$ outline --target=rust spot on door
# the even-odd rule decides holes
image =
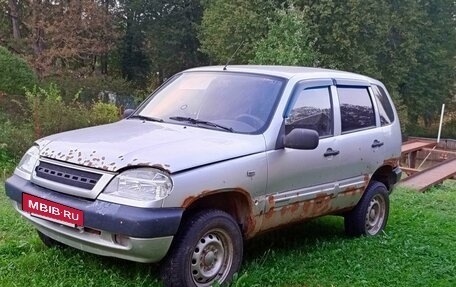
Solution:
[[[264,215],[260,230],[261,232],[285,225],[318,217],[324,215],[335,214],[341,211],[351,209],[359,200],[364,192],[365,186],[358,188],[349,187],[343,190],[335,197],[325,193],[321,193],[315,196],[315,198],[300,202],[296,202],[278,209],[274,209],[272,200],[274,199],[273,196],[269,202],[270,206],[272,206]],[[368,181],[370,177],[366,176],[365,180]]]
[[[274,211],[275,203],[274,196],[270,195],[267,200],[268,206],[267,204],[268,210],[265,212],[264,217],[268,219],[272,217],[274,215]]]

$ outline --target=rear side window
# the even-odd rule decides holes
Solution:
[[[367,87],[337,87],[340,105],[341,117],[342,133],[350,132],[356,130],[363,129],[376,126],[373,106]]]
[[[297,90],[295,97],[295,101],[288,117],[286,120],[286,132],[288,132],[295,128],[300,128],[311,129],[317,131],[320,137],[324,137],[333,135],[333,114],[329,87],[325,87],[307,88],[308,89]]]
[[[393,109],[386,93],[382,87],[376,85],[372,85],[373,94],[374,94],[377,104],[379,111],[380,121],[382,126],[385,126],[391,124],[394,120],[394,114]]]

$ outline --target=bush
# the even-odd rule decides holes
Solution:
[[[39,138],[48,135],[79,128],[113,122],[120,119],[120,110],[115,105],[104,103],[97,101],[90,104],[84,104],[77,101],[79,97],[79,93],[75,94],[72,101],[68,103],[64,102],[59,89],[55,84],[52,84],[46,89],[36,87],[31,91],[26,92],[28,106],[32,125],[34,130],[35,138]]]
[[[14,125],[9,121],[5,120],[0,122],[0,164],[4,168],[15,165],[19,160],[27,149],[33,144],[34,138],[33,128],[30,123],[26,123],[19,125]]]
[[[5,151],[1,145],[0,147],[0,180],[3,180],[12,173],[17,163],[17,161]]]
[[[37,139],[52,134],[74,129],[114,122],[120,119],[120,109],[113,104],[105,103],[98,101],[85,104],[78,102],[78,94],[73,95],[73,100],[69,102],[65,102],[61,97],[59,88],[55,84],[51,84],[47,89],[35,87],[31,90],[26,90],[26,102],[21,119],[12,117],[8,117],[0,112],[0,165],[4,162],[9,162],[14,161],[14,165],[21,158],[24,153],[33,143]]]
[[[89,126],[88,112],[87,109],[81,107],[81,105],[75,101],[69,104],[65,103],[60,95],[60,91],[56,85],[51,84],[48,89],[39,88],[35,86],[32,90],[27,90],[26,95],[29,112],[34,131],[35,138],[39,138],[48,135],[64,131]],[[77,93],[73,98],[77,99]]]
[[[50,83],[57,84],[61,89],[61,96],[65,101],[69,101],[73,100],[74,95],[79,94],[78,99],[85,103],[89,103],[95,101],[109,100],[108,94],[116,95],[116,103],[125,106],[129,105],[129,102],[133,100],[137,92],[131,84],[131,83],[121,78],[116,78],[104,75],[100,75],[96,74],[84,77],[78,77],[74,75],[65,74],[67,75],[61,75],[57,77],[50,77],[45,80],[45,86],[49,86]]]
[[[99,102],[94,102],[90,110],[90,116],[89,114],[90,124],[93,125],[97,125],[114,122],[119,120],[121,116],[120,115],[120,109],[116,106],[114,104]]]
[[[406,136],[411,136],[431,138],[437,138],[438,134],[439,127],[439,123],[436,122],[431,125],[427,127],[424,124],[422,120],[417,124],[413,125],[409,124],[406,129]],[[441,132],[441,139],[456,139],[456,120],[450,120],[448,121],[444,121]]]
[[[24,87],[25,88],[30,88],[34,86],[37,82],[37,78],[34,72],[30,67],[25,60],[15,55],[9,51],[5,48],[0,46],[0,94],[3,93],[14,95],[23,95],[25,91]]]

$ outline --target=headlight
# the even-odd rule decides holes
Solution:
[[[168,196],[172,190],[173,186],[171,178],[165,173],[160,170],[151,168],[139,168],[127,170],[116,176],[108,185],[105,189],[104,193],[112,196],[141,201],[155,201],[160,200]]]
[[[21,174],[29,178],[26,179],[30,179],[31,174],[32,174],[36,164],[39,158],[39,150],[38,146],[33,146],[25,153],[17,167],[18,172],[19,171],[23,173]]]

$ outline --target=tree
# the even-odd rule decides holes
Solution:
[[[33,55],[32,62],[36,70],[43,76],[63,69],[68,70],[77,70],[81,68],[89,66],[92,70],[95,68],[94,61],[112,48],[116,38],[115,30],[112,29],[112,18],[103,8],[100,4],[91,0],[82,0],[78,1],[63,1],[59,2],[51,1],[32,1],[27,23],[30,32],[28,38],[30,44],[33,50]]]
[[[0,45],[7,46],[7,39],[9,38],[10,28],[11,23],[9,19],[8,20],[8,16],[7,12],[3,12],[5,13],[0,13]],[[7,2],[6,0],[0,0],[0,11],[7,11],[8,7]]]
[[[9,8],[9,15],[11,19],[12,24],[13,36],[14,39],[19,39],[21,38],[21,34],[19,26],[20,21],[19,16],[18,0],[8,0]]]
[[[139,83],[145,82],[148,76],[150,68],[149,65],[149,60],[146,53],[144,25],[144,12],[145,8],[143,4],[144,1],[136,1],[122,1],[120,8],[121,21],[120,23],[123,34],[119,48],[118,46],[120,58],[120,68],[122,75],[122,77],[130,81],[135,81]]]
[[[278,3],[273,0],[254,0],[250,1],[238,0],[214,0],[203,2],[204,11],[199,33],[199,38],[201,42],[201,50],[208,55],[211,60],[217,63],[225,64],[239,46],[240,48],[231,61],[233,63],[247,63],[253,59],[255,54],[255,47],[259,41],[268,33],[270,24],[274,21],[275,13]]]
[[[384,48],[389,28],[388,25],[389,19],[385,12],[385,1],[366,0],[336,1],[331,0],[313,1],[309,0],[307,1],[298,1],[300,6],[308,12],[310,23],[311,34],[315,39],[315,48],[320,54],[320,65],[324,67],[334,68],[357,72],[377,77],[381,77],[382,72],[377,64],[378,56]]]
[[[197,25],[200,23],[202,15],[202,7],[199,0],[167,0],[169,1],[147,2],[147,16],[146,20],[147,26],[146,30],[148,51],[151,62],[152,73],[158,74],[159,81],[162,82],[166,78],[179,71],[186,68],[197,66],[205,62],[205,57],[198,49],[200,45],[197,36]]]
[[[0,11],[4,12],[0,14],[0,44],[18,53],[23,53],[26,49],[26,43],[23,41],[24,35],[27,31],[23,21],[23,15],[27,10],[29,6],[29,1],[9,0],[0,0]]]
[[[396,101],[409,107],[407,113],[412,124],[420,118],[436,114],[439,106],[451,93],[454,83],[454,75],[456,44],[455,40],[455,2],[450,0],[426,1],[405,0],[401,1],[389,0],[376,1],[372,0],[354,0],[343,2],[328,0],[317,1],[299,0],[299,5],[308,9],[311,22],[311,31],[316,40],[315,47],[320,54],[320,66],[352,71],[372,76],[385,82]]]
[[[253,60],[249,63],[262,64],[283,65],[312,66],[316,64],[318,56],[313,47],[314,42],[311,37],[308,25],[308,21],[305,17],[304,11],[301,11],[293,6],[287,8],[277,10],[276,23],[270,23],[270,29],[265,37],[258,42],[254,50],[255,52]]]
[[[428,1],[420,1],[420,11],[422,12],[416,29],[419,42],[415,55],[416,59],[416,64],[412,66],[401,88],[401,93],[404,103],[408,106],[413,108],[408,111],[410,124],[416,124],[419,118],[423,119],[426,126],[429,126],[432,122],[438,118],[440,108],[443,103],[451,101],[455,93],[456,63],[456,30],[455,28],[456,2],[449,0]]]
[[[368,75],[381,80],[387,85],[396,102],[396,106],[408,105],[408,120],[415,124],[421,117],[429,124],[443,102],[447,101],[455,92],[456,31],[455,27],[456,3],[452,0],[423,1],[407,0],[352,0],[346,1],[324,0],[292,0],[288,1],[258,0],[251,1],[231,0],[214,0],[206,3],[199,35],[202,45],[201,49],[215,62],[224,63],[240,43],[245,42],[232,62],[241,62],[304,65],[318,54],[318,66],[346,70]],[[304,55],[310,55],[310,59],[306,59]],[[302,15],[297,11],[306,11]],[[275,13],[278,8],[282,13]]]
[[[144,85],[150,76],[156,77],[158,82],[185,68],[196,66],[205,61],[202,53],[198,51],[199,45],[196,28],[201,19],[202,8],[198,0],[180,0],[158,1],[133,0],[131,1],[121,1],[120,3],[124,34],[119,51],[121,62],[121,68],[123,76],[140,84]]]

